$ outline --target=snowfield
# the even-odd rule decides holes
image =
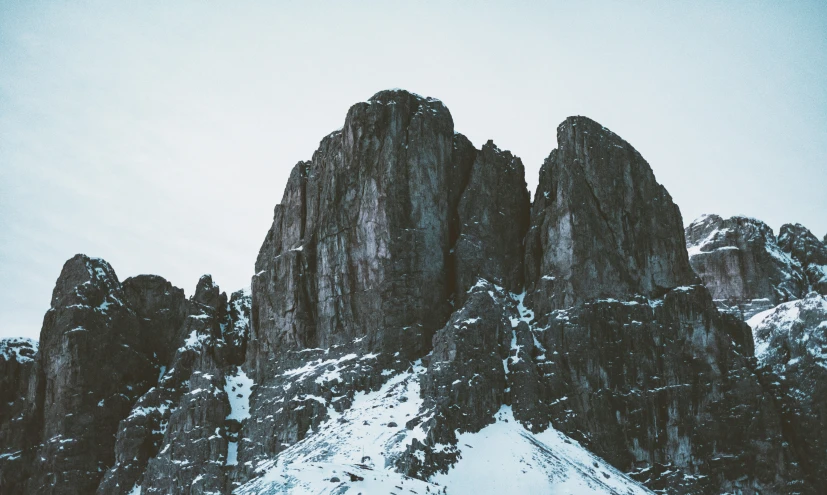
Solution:
[[[535,436],[515,421],[509,407],[503,406],[496,416],[496,421],[479,432],[458,434],[461,459],[446,473],[437,475],[427,482],[402,475],[393,469],[394,461],[414,439],[424,440],[426,434],[419,426],[409,431],[404,424],[418,414],[423,402],[420,396],[419,376],[426,370],[417,364],[410,371],[393,376],[379,391],[358,394],[351,408],[340,414],[329,408],[330,419],[304,439],[284,451],[275,459],[258,466],[259,477],[238,488],[234,493],[244,495],[398,494],[444,493],[462,495],[553,493],[563,495],[591,494],[634,495],[651,493],[561,433],[551,428]]]

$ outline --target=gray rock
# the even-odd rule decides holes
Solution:
[[[570,117],[557,128],[558,149],[554,150],[543,164],[532,210],[531,226],[526,241],[526,286],[535,311],[542,315],[554,309],[567,308],[579,302],[599,298],[624,298],[637,294],[661,294],[667,289],[692,283],[695,279],[683,247],[681,214],[667,191],[657,183],[649,165],[634,148],[615,134],[586,117]]]
[[[751,359],[752,345],[747,326],[729,314],[719,314],[707,291],[701,286],[674,289],[658,300],[597,301],[553,312],[535,335],[549,355],[540,368],[551,392],[552,423],[621,470],[629,472],[652,489],[676,493],[788,493],[808,475],[799,468],[800,458],[790,444],[794,439],[784,433],[782,415],[767,393]]]
[[[33,461],[39,437],[37,414],[38,343],[30,339],[22,338],[9,338],[0,340],[0,427],[0,493],[24,493],[30,466]]]
[[[783,302],[799,298],[807,292],[807,282],[800,264],[781,250],[771,229],[761,221],[751,218],[739,216],[724,219],[716,215],[706,215],[691,223],[686,229],[686,240],[692,266],[721,308],[725,310],[730,310],[746,319],[757,313]]]
[[[817,239],[807,228],[800,224],[786,224],[781,227],[778,239],[778,244],[781,249],[799,263],[803,269],[810,288],[822,294],[827,294],[827,246]]]
[[[494,416],[506,399],[506,383],[508,350],[512,334],[506,295],[489,282],[480,279],[468,292],[464,306],[453,314],[445,326],[434,335],[434,350],[429,357],[428,369],[421,379],[421,394],[425,402],[421,414],[407,423],[408,430],[420,424],[427,435],[425,442],[415,441],[397,463],[397,467],[407,474],[425,479],[437,472],[444,472],[459,459],[456,432],[476,432],[494,421]]]
[[[812,291],[803,299],[782,304],[767,312],[756,316],[748,322],[753,328],[757,358],[760,365],[764,367],[774,400],[783,406],[791,436],[796,439],[794,443],[819,486],[827,486],[827,460],[823,454],[827,448],[827,298]]]
[[[134,403],[153,383],[158,371],[157,363],[152,355],[147,353],[136,313],[124,304],[125,295],[114,271],[104,260],[78,255],[66,262],[53,292],[51,307],[45,316],[40,338],[39,364],[42,387],[38,392],[38,407],[42,407],[42,429],[39,434],[41,444],[33,466],[27,491],[46,494],[94,492],[106,468],[113,463],[116,430],[121,419],[127,416]]]
[[[281,203],[276,207],[273,225],[264,242],[256,264],[256,274],[252,283],[252,333],[247,366],[259,374],[284,350],[323,347],[346,344],[363,337],[371,350],[402,353],[411,359],[428,353],[431,337],[451,313],[448,302],[450,286],[445,276],[450,246],[448,203],[454,171],[454,137],[452,117],[440,100],[420,97],[403,91],[385,91],[350,108],[343,129],[324,138],[311,161],[299,163],[292,172]]]
[[[457,266],[457,281],[456,304],[461,305],[468,290],[481,278],[492,281],[513,292],[521,291],[523,286],[523,240],[529,224],[530,201],[524,177],[524,168],[520,160],[507,151],[502,151],[494,145],[492,141],[488,141],[477,155],[470,174],[470,178],[458,207],[459,223],[459,237],[454,248]]]
[[[221,493],[231,486],[228,475],[232,468],[227,466],[229,442],[238,442],[235,420],[228,420],[231,410],[226,388],[227,378],[238,373],[237,368],[243,361],[243,351],[249,331],[248,324],[250,305],[250,296],[243,291],[235,292],[230,303],[208,274],[200,279],[192,298],[183,300],[183,292],[157,277],[143,279],[152,288],[162,288],[164,292],[154,291],[144,292],[144,297],[132,299],[138,314],[152,314],[157,316],[145,319],[146,333],[166,340],[175,339],[169,345],[174,353],[164,364],[155,385],[140,398],[128,416],[120,423],[115,447],[116,463],[109,469],[97,490],[99,494],[129,493],[134,486],[141,486],[143,493],[172,493],[181,494],[215,492]],[[173,321],[179,323],[179,327],[170,326]]]

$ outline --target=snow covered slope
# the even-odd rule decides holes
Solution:
[[[764,363],[779,367],[778,371],[783,371],[789,366],[796,366],[806,355],[822,368],[827,368],[827,305],[827,297],[812,292],[802,299],[781,304],[773,308],[757,314],[747,321],[753,331],[756,357]]]
[[[496,422],[475,433],[459,433],[460,460],[446,473],[437,474],[427,482],[405,476],[393,470],[394,462],[414,438],[423,439],[425,434],[419,426],[408,430],[404,424],[418,414],[421,405],[419,378],[426,369],[418,365],[407,372],[394,376],[379,391],[357,395],[352,407],[341,414],[329,409],[330,419],[303,440],[288,448],[273,460],[259,467],[260,476],[234,491],[239,495],[312,494],[413,494],[440,493],[477,495],[506,493],[605,494],[645,494],[650,492],[587,451],[576,442],[551,428],[535,436],[515,421],[507,405],[496,414]]]

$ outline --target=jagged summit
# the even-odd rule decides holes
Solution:
[[[527,285],[530,292],[540,291],[541,295],[536,302],[540,310],[569,307],[578,302],[599,297],[626,297],[636,294],[661,293],[667,289],[695,282],[682,241],[682,222],[680,212],[668,193],[656,180],[648,164],[633,147],[599,124],[585,117],[570,117],[557,128],[558,146],[543,163],[532,209],[532,226],[527,241]]]
[[[180,494],[434,492],[485,494],[510,490],[619,494],[815,493],[819,468],[797,426],[802,424],[773,371],[757,366],[749,326],[731,314],[721,313],[691,267],[686,241],[702,236],[697,252],[714,253],[717,234],[684,231],[680,211],[640,154],[617,135],[586,117],[571,117],[558,126],[558,145],[542,166],[535,202],[531,203],[520,158],[488,141],[479,149],[455,129],[450,112],[439,100],[391,89],[350,107],[342,129],[324,137],[310,159],[294,166],[257,257],[250,290],[227,295],[205,274],[190,299],[161,276],[143,275],[120,281],[106,261],[79,255],[66,262],[44,322],[39,349],[20,343],[13,360],[0,353],[0,398],[10,405],[0,410],[0,493]],[[812,238],[790,228],[789,256],[812,256]]]
[[[800,262],[782,250],[771,228],[760,220],[743,216],[735,216],[725,219],[717,215],[706,215],[696,220],[686,227],[686,241],[692,267],[723,309],[731,308],[747,319],[753,315],[783,302],[799,298],[807,292],[807,281]]]
[[[441,100],[431,97],[427,97],[399,88],[390,88],[392,89],[381,90],[368,99],[369,102],[392,103],[406,102],[412,99],[421,101],[432,102],[440,102]]]
[[[778,244],[781,249],[799,262],[803,269],[810,289],[827,295],[827,246],[816,238],[807,228],[800,224],[786,224],[781,227],[778,239]]]

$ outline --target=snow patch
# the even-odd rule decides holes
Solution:
[[[224,389],[228,396],[231,410],[226,419],[232,419],[242,421],[250,417],[250,409],[249,400],[254,382],[246,374],[240,367],[236,367],[235,373],[226,377],[225,385]]]

